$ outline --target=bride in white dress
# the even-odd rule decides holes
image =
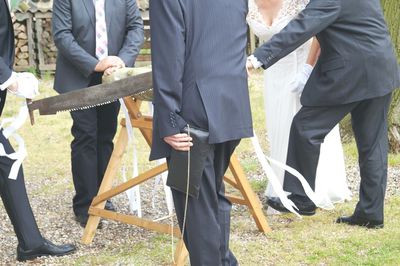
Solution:
[[[300,108],[300,94],[292,91],[291,84],[303,69],[310,51],[312,39],[302,46],[275,64],[264,72],[264,99],[267,134],[269,139],[270,157],[280,162],[286,163],[289,136],[291,123],[294,116]],[[331,208],[332,204],[342,202],[351,198],[351,193],[347,185],[343,152],[338,125],[327,136],[322,144],[316,179],[315,190],[316,197],[319,202],[314,202],[319,208]],[[249,10],[247,21],[254,34],[259,38],[261,43],[265,42],[287,25],[289,21],[293,18],[308,4],[309,0],[249,0]],[[271,166],[282,185],[284,177],[284,169],[275,166]],[[270,182],[265,192],[267,197],[277,197]]]

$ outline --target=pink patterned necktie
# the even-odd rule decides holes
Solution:
[[[107,31],[106,27],[105,10],[105,0],[93,0],[95,5],[96,16],[96,57],[100,60],[108,56],[108,48]]]

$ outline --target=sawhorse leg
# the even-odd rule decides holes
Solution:
[[[174,261],[174,266],[184,266],[189,254],[182,239],[181,238],[176,246]]]
[[[248,180],[235,154],[233,154],[230,160],[229,168],[231,171],[234,179],[226,176],[224,178],[227,183],[231,185],[238,190],[239,190],[243,197],[244,198],[240,198],[236,197],[227,195],[227,198],[233,203],[244,205],[248,207],[259,230],[260,231],[266,233],[271,231],[270,227],[269,227],[265,216],[263,212],[261,203],[259,199],[252,189]]]
[[[125,153],[128,142],[128,136],[126,127],[122,127],[112,154],[98,193],[101,194],[111,189],[114,180],[120,167],[124,153]],[[90,244],[93,240],[96,231],[100,221],[100,217],[89,214],[89,218],[81,241],[84,244]],[[104,209],[106,201],[90,207],[94,207]]]
[[[166,233],[170,232],[171,227],[166,225],[144,220],[133,216],[120,214],[112,212],[108,212],[104,210],[106,199],[119,194],[134,186],[139,184],[159,173],[166,170],[166,166],[159,166],[131,180],[112,189],[112,184],[116,176],[128,143],[128,136],[124,121],[121,121],[122,128],[118,138],[97,197],[93,201],[89,211],[89,219],[82,238],[82,243],[89,244],[93,241],[94,236],[101,217],[102,217],[140,226],[155,231]],[[233,178],[225,176],[224,180],[235,188],[240,191],[242,198],[234,196],[227,195],[227,198],[233,203],[244,205],[248,207],[257,225],[258,229],[262,232],[271,232],[262,210],[262,206],[258,198],[251,188],[240,164],[235,155],[231,157],[229,168],[233,174]],[[150,118],[135,117],[132,124],[138,126],[149,145],[151,145],[151,127],[147,126],[151,122]],[[188,252],[182,240],[180,240],[177,245],[175,255],[175,261],[174,265],[184,265],[188,256]],[[175,228],[173,230],[175,236],[179,236],[179,230]],[[135,108],[141,103],[136,103]]]

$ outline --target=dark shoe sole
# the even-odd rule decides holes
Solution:
[[[82,217],[76,216],[75,215],[75,220],[82,228],[86,228],[87,223],[89,218],[87,218],[87,220],[80,218]],[[97,227],[97,229],[102,229],[103,226],[102,221],[100,221]]]
[[[82,228],[86,228],[87,223],[85,223],[79,222],[79,223]],[[102,221],[101,223],[100,221],[97,227],[97,229],[102,229],[103,227]]]
[[[312,216],[316,214],[316,210],[310,211],[303,211],[299,210],[297,211],[300,215],[305,216]]]
[[[267,203],[267,205],[276,210],[283,213],[290,213],[290,211],[284,207],[284,206],[280,204],[275,202],[275,201],[268,200]],[[316,214],[316,209],[312,210],[297,210],[298,213],[303,216],[312,216]]]
[[[116,208],[111,201],[107,200],[104,208],[106,210],[116,212],[117,210]]]
[[[369,229],[380,229],[384,228],[384,224],[372,224],[367,222],[363,223],[360,222],[360,223],[349,221],[345,221],[340,218],[339,217],[336,221],[336,223],[340,224],[344,224],[352,226],[356,226],[365,227]]]
[[[30,255],[23,258],[18,258],[16,259],[20,262],[23,262],[31,260],[34,260],[40,257],[57,257],[66,256],[71,254],[75,252],[76,249],[75,249],[68,252],[60,254],[56,254],[52,255],[48,254],[40,254]]]

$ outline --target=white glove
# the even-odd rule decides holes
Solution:
[[[16,91],[9,91],[12,93],[16,95],[17,96],[29,99],[32,99],[39,95],[39,82],[37,78],[31,73],[27,72],[22,72],[24,73],[17,73],[17,80],[18,86]]]
[[[313,68],[312,66],[308,64],[304,64],[302,70],[297,73],[295,78],[289,85],[290,91],[293,93],[297,93],[301,94],[303,91],[306,83],[310,76],[312,72]]]

